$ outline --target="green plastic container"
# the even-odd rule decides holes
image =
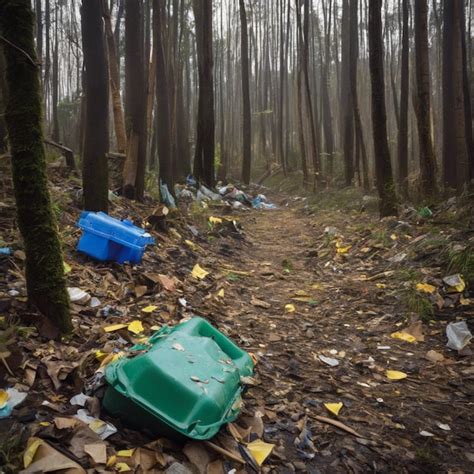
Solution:
[[[103,403],[104,408],[111,414],[120,418],[127,424],[138,429],[147,429],[155,433],[174,438],[186,437],[201,440],[212,438],[219,430],[222,425],[235,420],[240,412],[242,387],[240,377],[253,375],[253,362],[250,356],[202,318],[194,318],[173,328],[165,327],[148,340],[152,346],[149,351],[132,359],[122,359],[108,366],[105,375],[109,385]]]

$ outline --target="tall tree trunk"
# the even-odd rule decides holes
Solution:
[[[351,96],[351,87],[350,83],[351,79],[350,68],[351,53],[350,36],[351,12],[349,4],[349,0],[343,0],[342,25],[342,50],[341,73],[342,78],[341,83],[341,138],[343,141],[344,163],[345,186],[351,186],[354,176],[354,123],[353,110]]]
[[[436,192],[435,157],[431,131],[430,112],[431,112],[429,64],[428,33],[428,9],[427,0],[417,0],[415,3],[415,44],[416,66],[417,102],[417,119],[420,153],[420,185],[421,191],[424,196],[434,196]]]
[[[58,112],[59,90],[59,54],[58,33],[59,23],[58,10],[61,6],[57,4],[55,14],[55,23],[54,27],[55,31],[55,39],[53,53],[52,87],[52,117],[53,121],[52,132],[52,138],[57,144],[60,140],[59,121]]]
[[[82,0],[82,36],[85,71],[85,80],[86,108],[84,124],[83,167],[83,176],[84,208],[89,211],[108,211],[108,167],[107,156],[109,143],[108,124],[108,108],[109,104],[108,73],[101,3],[96,0]]]
[[[144,194],[144,184],[146,161],[146,147],[147,143],[146,126],[146,89],[144,47],[143,0],[125,0],[125,46],[126,50],[125,59],[126,73],[125,110],[128,147],[123,176],[123,192],[126,197],[133,199],[143,200]]]
[[[7,152],[7,145],[6,141],[7,137],[7,133],[6,126],[4,118],[5,114],[5,110],[7,99],[7,88],[5,78],[6,69],[4,56],[3,51],[3,46],[4,45],[0,44],[0,154]]]
[[[39,61],[42,62],[43,50],[43,27],[42,8],[42,4],[41,0],[35,0],[36,30],[36,48]],[[42,79],[41,74],[40,75],[40,79]]]
[[[0,30],[11,46],[6,46],[5,53],[7,67],[8,99],[5,118],[7,125],[12,157],[13,179],[14,184],[19,228],[24,241],[26,258],[26,279],[29,302],[35,306],[63,333],[71,332],[72,326],[69,311],[69,299],[66,289],[61,248],[47,185],[46,165],[41,118],[42,114],[39,66],[32,63],[36,58],[33,29],[34,20],[30,0],[3,0],[0,4]]]
[[[469,178],[469,160],[467,147],[464,99],[464,86],[463,63],[461,28],[463,0],[444,0],[444,19],[443,56],[443,157],[444,183],[446,188],[462,190],[464,184]]]
[[[197,179],[204,182],[209,187],[213,187],[215,179],[214,174],[214,151],[215,145],[214,106],[213,65],[212,40],[213,36],[212,29],[212,0],[193,0],[193,7],[196,23],[196,35],[198,62],[199,82],[199,97],[197,131],[196,147],[194,165],[194,173]]]
[[[362,183],[365,191],[369,190],[368,168],[367,161],[368,161],[365,142],[360,114],[357,87],[358,78],[357,69],[359,52],[358,37],[358,1],[352,0],[350,6],[350,12],[349,39],[350,43],[349,48],[349,76],[351,105],[353,110],[353,115],[358,148],[362,163]],[[360,178],[360,165],[359,167],[359,180]]]
[[[407,198],[408,190],[408,116],[409,94],[409,0],[402,0],[402,14],[403,18],[402,23],[402,42],[401,65],[401,82],[400,105],[400,124],[398,134],[398,158],[399,174],[398,179],[400,190],[403,196]]]
[[[241,28],[241,59],[243,114],[243,122],[242,126],[243,134],[243,152],[242,175],[242,181],[246,184],[250,184],[251,170],[251,118],[250,95],[249,66],[248,39],[247,18],[244,0],[239,0]]]
[[[393,215],[397,215],[397,207],[387,135],[387,125],[383,60],[382,23],[381,12],[382,0],[371,0],[369,3],[369,21],[368,25],[369,41],[369,62],[372,90],[372,119],[374,143],[376,176],[378,193],[380,199],[379,208],[381,217]]]
[[[298,27],[301,31],[301,1],[304,1],[304,16],[302,30],[302,66],[306,99],[306,109],[310,135],[310,142],[313,167],[314,179],[313,187],[316,188],[317,184],[322,179],[319,153],[316,135],[316,131],[311,94],[308,68],[309,58],[309,18],[310,14],[309,9],[309,0],[297,0],[297,19]]]
[[[168,81],[163,42],[163,15],[162,6],[159,0],[154,0],[153,7],[153,20],[154,50],[156,65],[156,94],[157,106],[156,111],[157,133],[157,147],[159,159],[159,164],[160,178],[164,184],[166,184],[171,192],[173,192],[173,168],[171,160],[171,134],[170,111]]]
[[[110,79],[110,83],[115,132],[117,144],[117,149],[119,153],[126,153],[127,145],[127,141],[125,127],[125,123],[120,88],[120,73],[114,34],[112,30],[111,17],[107,0],[103,0],[104,23],[107,42],[108,60]]]

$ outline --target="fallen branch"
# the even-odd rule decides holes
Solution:
[[[209,448],[226,457],[241,464],[246,464],[245,460],[239,455],[233,453],[209,441],[205,441],[204,444],[209,447]]]
[[[73,150],[69,148],[50,140],[46,139],[45,138],[44,143],[55,148],[59,149],[64,157],[65,158],[67,167],[71,170],[75,170],[77,168],[76,167]]]
[[[316,415],[309,415],[311,418],[321,422],[324,423],[332,425],[356,437],[361,438],[365,438],[365,437],[356,431],[349,427],[343,423],[333,419],[322,416]]]

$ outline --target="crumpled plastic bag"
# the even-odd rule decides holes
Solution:
[[[465,320],[458,322],[449,324],[446,329],[446,333],[448,340],[447,347],[454,350],[460,351],[464,349],[470,342],[473,336],[468,327]]]
[[[174,198],[170,192],[168,188],[167,184],[163,184],[162,180],[160,178],[160,193],[162,202],[168,207],[174,209],[176,209],[176,203]]]

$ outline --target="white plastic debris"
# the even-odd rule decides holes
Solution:
[[[447,347],[454,350],[460,351],[464,349],[470,342],[473,336],[464,320],[459,322],[449,324],[446,329],[446,333],[448,340]]]
[[[84,305],[88,303],[91,299],[91,296],[87,293],[81,289],[76,287],[69,287],[71,288],[67,288],[67,289],[71,302],[80,305]]]
[[[19,391],[13,388],[8,388],[6,391],[8,398],[0,409],[0,419],[9,417],[11,414],[13,409],[18,405],[24,401],[27,396],[27,393]]]
[[[91,430],[95,432],[103,441],[118,431],[112,424],[91,416],[87,409],[80,409],[74,417],[87,424]]]
[[[438,423],[437,422],[437,426],[442,430],[447,431],[451,431],[451,429],[449,425],[448,424]]]
[[[83,407],[85,407],[87,401],[91,399],[92,398],[82,393],[81,393],[72,397],[70,400],[71,405],[75,405]]]
[[[433,433],[423,430],[418,433],[422,436],[427,437],[433,437],[434,435]]]
[[[325,355],[319,355],[318,358],[324,363],[332,367],[335,367],[339,365],[339,361],[336,359],[324,356]]]

